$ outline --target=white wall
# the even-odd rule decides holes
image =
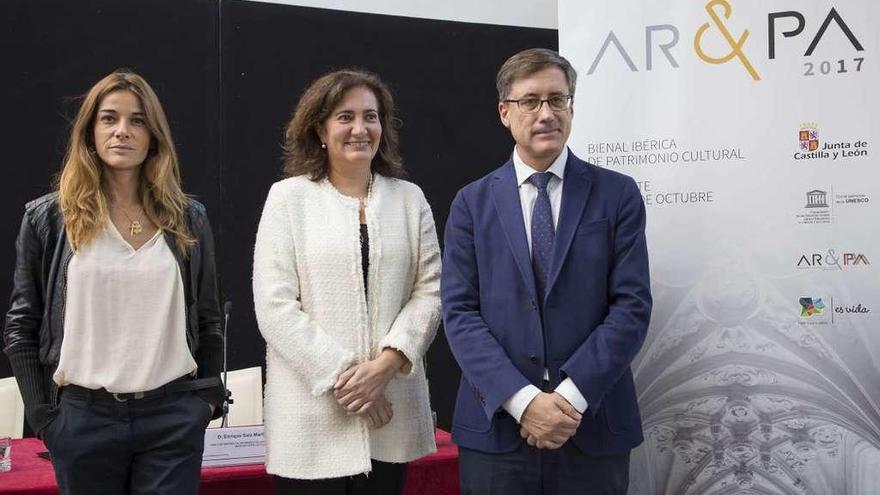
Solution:
[[[553,29],[557,29],[557,0],[551,0],[369,0],[263,0],[274,3],[367,13],[373,13],[420,18],[479,23]]]

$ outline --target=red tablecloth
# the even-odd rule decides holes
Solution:
[[[436,435],[438,452],[409,463],[405,491],[406,495],[458,495],[458,449],[452,442],[449,433],[438,429]],[[46,450],[41,441],[32,438],[13,441],[12,450],[13,469],[9,472],[0,474],[0,495],[57,495],[58,491],[50,461],[38,457],[35,453]],[[263,465],[251,465],[219,468],[203,468],[200,494],[205,495],[274,495],[274,486]]]

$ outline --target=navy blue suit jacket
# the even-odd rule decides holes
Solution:
[[[539,310],[513,160],[488,175],[462,188],[454,198],[445,231],[442,280],[441,287],[445,330],[449,344],[463,372],[454,413],[453,438],[460,446],[491,453],[513,451],[522,441],[517,423],[502,407],[503,402],[529,383],[541,387],[544,368],[549,370],[552,389],[569,376],[590,405],[573,440],[582,451],[592,454],[623,453],[644,440],[630,365],[645,339],[651,311],[648,259],[645,236],[645,208],[636,183],[630,177],[589,164],[569,153],[564,175],[562,197],[543,316]]]

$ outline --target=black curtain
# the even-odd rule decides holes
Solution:
[[[252,301],[251,276],[254,235],[269,185],[280,179],[282,130],[307,82],[326,72],[340,67],[357,67],[376,72],[392,86],[403,125],[400,131],[404,160],[411,180],[421,186],[431,204],[441,239],[449,205],[457,189],[505,162],[514,144],[497,117],[494,75],[507,56],[527,47],[557,48],[557,31],[355,13],[235,0],[101,0],[72,2],[63,0],[4,0],[0,5],[0,42],[4,57],[4,77],[0,78],[0,109],[9,129],[0,134],[7,178],[0,200],[0,300],[8,301],[14,262],[14,241],[25,202],[51,190],[51,179],[60,167],[70,123],[78,107],[78,98],[96,81],[116,68],[127,67],[143,75],[155,88],[168,115],[181,161],[185,189],[206,204],[217,239],[222,296],[234,302],[229,341],[229,369],[264,365],[265,345],[257,328]],[[440,426],[449,429],[459,373],[441,330],[427,357],[432,401]],[[7,359],[0,357],[0,377],[11,375]]]

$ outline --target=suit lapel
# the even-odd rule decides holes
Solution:
[[[536,299],[536,292],[530,254],[522,214],[522,209],[513,161],[509,160],[495,175],[491,187],[493,201],[508,243],[513,254],[521,275],[530,294]]]
[[[569,152],[564,175],[562,196],[554,246],[553,262],[547,286],[547,295],[551,292],[571,245],[573,238],[584,212],[592,185],[588,170],[584,162],[575,157],[573,153]]]

